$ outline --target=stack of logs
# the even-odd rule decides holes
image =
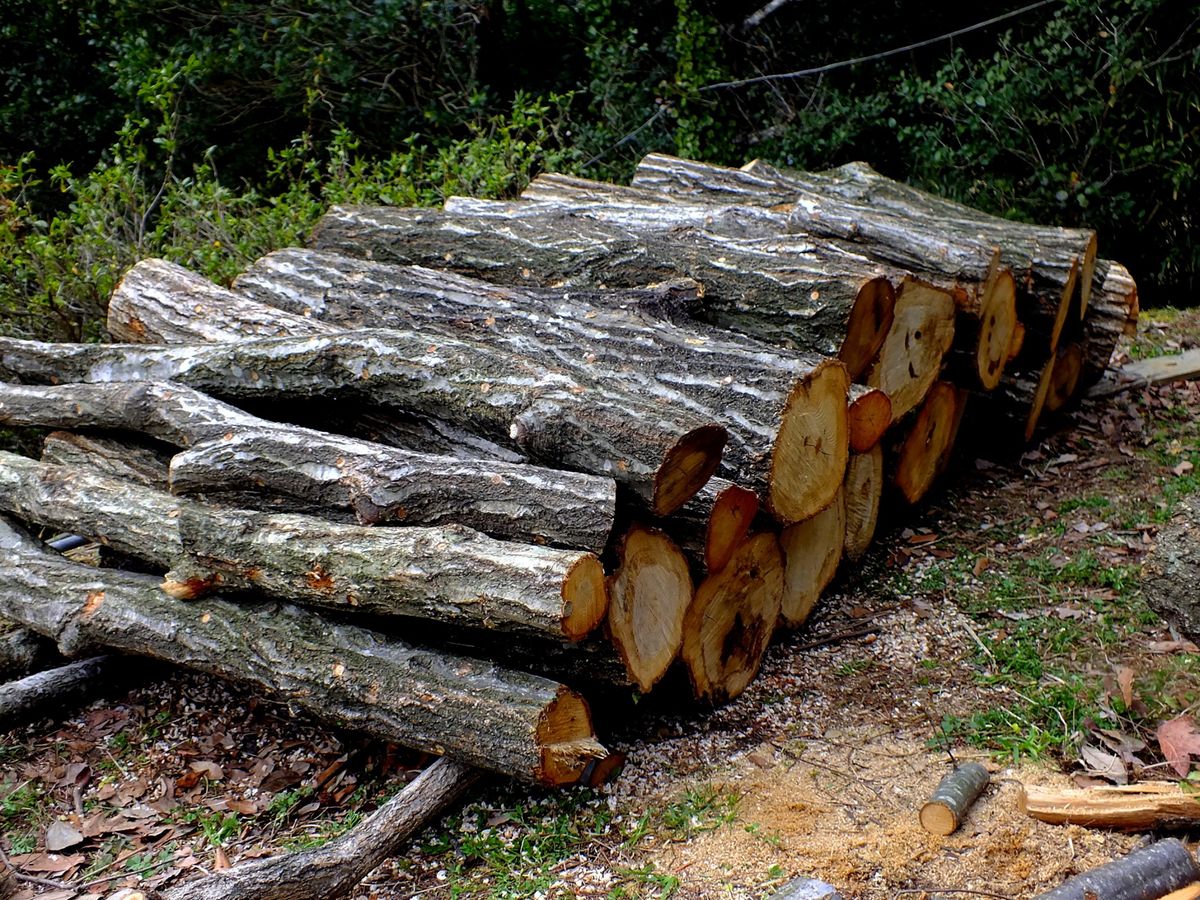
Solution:
[[[650,155],[628,188],[552,174],[537,178],[517,203],[451,198],[443,209],[333,208],[319,224],[307,249],[282,249],[256,262],[227,290],[164,260],[143,260],[124,276],[108,306],[112,344],[58,345],[0,339],[0,425],[51,428],[40,462],[10,453],[0,457],[0,513],[100,542],[100,568],[71,560],[1,520],[0,614],[73,654],[112,650],[157,658],[257,685],[339,724],[515,777],[555,785],[602,776],[613,759],[596,737],[584,693],[605,687],[648,692],[676,665],[698,698],[722,703],[747,687],[777,626],[800,626],[845,559],[859,559],[872,541],[882,499],[901,509],[920,500],[947,465],[965,412],[990,441],[1024,439],[1104,371],[1116,341],[1137,319],[1136,288],[1122,265],[1096,257],[1095,233],[1002,221],[889,180],[860,163],[813,175],[753,163],[739,170]]]

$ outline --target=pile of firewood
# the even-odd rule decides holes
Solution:
[[[283,249],[256,262],[226,290],[161,259],[134,265],[110,298],[110,344],[60,345],[0,339],[0,425],[52,428],[40,459],[0,455],[0,513],[100,542],[99,567],[72,560],[1,521],[0,615],[54,641],[68,656],[108,650],[145,655],[260,686],[331,721],[518,778],[556,785],[604,775],[612,759],[596,737],[585,695],[597,685],[650,692],[673,665],[685,670],[696,698],[722,703],[747,687],[776,628],[803,624],[844,559],[857,560],[871,543],[882,502],[917,503],[947,465],[966,411],[990,440],[1028,439],[1045,414],[1061,410],[1105,369],[1116,341],[1137,319],[1136,288],[1123,266],[1097,257],[1094,232],[1010,223],[896,183],[859,164],[813,175],[752,164],[739,171],[651,155],[627,187],[547,174],[513,203],[452,198],[443,209],[333,208],[319,224],[308,249]]]

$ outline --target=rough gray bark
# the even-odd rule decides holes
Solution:
[[[58,715],[75,705],[91,698],[113,681],[121,666],[111,657],[99,656],[46,670],[0,685],[0,730],[6,730],[18,723],[40,714]]]
[[[958,829],[971,806],[991,781],[988,771],[981,763],[968,762],[958,766],[941,780],[928,800],[923,806],[919,815],[920,822],[926,830],[938,835],[947,836]]]
[[[504,288],[447,273],[361,261],[330,252],[288,249],[263,257],[240,277],[237,287],[261,302],[309,311],[310,315],[345,327],[370,327],[386,322],[449,334],[468,333],[517,351],[532,351],[582,381],[598,370],[613,373],[626,391],[713,421],[726,421],[729,435],[721,468],[727,478],[761,492],[778,515],[803,518],[830,502],[827,479],[840,462],[843,425],[844,389],[817,383],[838,381],[838,372],[817,356],[772,350],[752,341],[722,337],[647,319],[631,311],[581,303],[573,293]],[[783,487],[792,485],[787,472],[812,464],[811,477],[801,488],[809,497],[781,496]],[[852,411],[888,401],[880,394],[858,389]],[[808,423],[801,439],[781,445],[780,434],[790,435],[792,419]],[[798,401],[797,384],[813,385],[811,404]]]
[[[1055,889],[1038,895],[1034,900],[1155,900],[1200,880],[1200,868],[1190,850],[1178,840],[1170,838],[1136,850],[1126,856],[1074,877]]]
[[[43,669],[61,659],[51,642],[26,628],[11,627],[5,622],[0,622],[0,627],[9,629],[0,634],[0,682],[5,682],[21,678]]]
[[[1181,497],[1170,521],[1159,530],[1156,545],[1145,566],[1143,589],[1147,602],[1182,633],[1194,640],[1200,640],[1200,581],[1195,577],[1200,568],[1200,499],[1193,495]]]
[[[460,525],[441,528],[381,528],[336,524],[309,516],[264,514],[194,505],[185,506],[177,523],[184,554],[168,574],[164,589],[173,596],[190,600],[214,590],[246,590],[306,605],[389,617],[406,616],[435,620],[444,624],[577,640],[596,628],[608,608],[604,574],[598,558],[590,553],[496,541]]]
[[[1082,328],[1087,350],[1082,377],[1083,386],[1088,387],[1099,381],[1109,367],[1112,356],[1121,338],[1135,335],[1140,308],[1136,283],[1126,268],[1119,263],[1109,260],[1100,260],[1097,267],[1097,287],[1093,296]]]
[[[57,431],[45,436],[41,458],[44,463],[87,469],[146,486],[167,489],[169,455],[131,436],[125,436],[120,439],[92,434],[81,434],[64,431]]]
[[[452,214],[436,210],[335,207],[319,222],[311,240],[314,247],[391,263],[429,265],[508,284],[631,287],[682,277],[694,278],[704,284],[705,296],[694,305],[697,319],[776,345],[842,358],[853,376],[863,371],[879,347],[889,325],[893,299],[887,267],[852,253],[831,254],[800,237],[784,236],[746,241],[688,228],[660,236],[633,233],[605,223],[568,217],[511,220]]]
[[[480,781],[480,772],[451,760],[439,759],[370,816],[347,833],[321,847],[243,863],[169,890],[161,900],[331,900],[349,895],[370,872],[399,851],[416,834],[451,807],[463,800]]]
[[[363,628],[334,623],[306,610],[275,603],[234,603],[210,597],[197,604],[182,604],[161,592],[157,578],[75,565],[44,549],[13,528],[0,524],[0,542],[4,563],[0,580],[0,614],[54,639],[67,655],[104,647],[151,657],[262,687],[338,725],[530,781],[558,784],[576,781],[589,761],[608,754],[595,740],[585,701],[560,684],[476,660],[423,650]]]
[[[492,461],[470,461],[427,455],[259,419],[189,388],[171,384],[132,382],[49,386],[0,384],[0,424],[78,428],[87,427],[135,430],[195,451],[175,457],[173,477],[180,492],[210,492],[228,504],[329,514],[349,509],[364,525],[390,521],[416,525],[455,522],[500,537],[578,547],[597,552],[606,544],[615,513],[615,489],[611,479]]]
[[[367,330],[300,338],[263,338],[235,343],[176,346],[100,345],[59,345],[0,338],[0,374],[26,381],[49,383],[171,380],[226,397],[256,400],[315,398],[334,400],[348,397],[450,421],[523,451],[544,464],[613,477],[658,514],[667,514],[698,490],[718,465],[726,434],[721,425],[626,394],[602,373],[592,380],[574,378],[532,357],[520,357],[491,345],[410,330]]]

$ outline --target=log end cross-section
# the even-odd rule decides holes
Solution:
[[[907,279],[900,288],[895,308],[895,319],[867,381],[869,385],[881,388],[891,399],[893,424],[918,406],[940,374],[944,359],[953,342],[956,307],[951,293],[915,279]]]
[[[687,433],[667,451],[654,478],[652,506],[656,515],[665,516],[675,511],[700,490],[718,468],[727,438],[727,432],[722,426],[700,426]]]
[[[785,562],[784,586],[781,608],[781,619],[788,627],[798,627],[809,617],[821,594],[834,577],[843,554],[846,526],[844,495],[843,490],[829,507],[807,520],[786,527],[779,536]]]
[[[896,293],[887,277],[879,276],[868,280],[860,288],[850,313],[845,338],[839,350],[838,357],[846,366],[852,378],[857,378],[865,372],[880,349],[893,323]]]
[[[1015,280],[1010,270],[1005,269],[997,271],[984,287],[980,300],[978,341],[976,349],[976,367],[981,385],[986,390],[993,390],[998,386],[1011,355],[1018,325]]]
[[[917,503],[922,499],[949,462],[965,406],[966,393],[948,382],[939,382],[933,386],[900,446],[897,458],[894,483],[908,503]]]
[[[547,705],[537,724],[536,743],[541,749],[541,767],[535,774],[537,780],[544,784],[556,785],[573,784],[579,781],[590,764],[607,756],[609,752],[596,740],[592,727],[591,715],[585,700],[573,690],[560,686],[557,697]]]

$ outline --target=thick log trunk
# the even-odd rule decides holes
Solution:
[[[800,519],[830,502],[828,482],[841,461],[843,440],[855,445],[874,443],[888,423],[889,399],[879,391],[856,387],[844,417],[844,376],[839,367],[815,356],[775,352],[753,341],[720,337],[651,320],[626,310],[579,303],[573,293],[512,289],[417,267],[394,267],[318,251],[284,250],[263,258],[243,275],[238,286],[264,302],[306,308],[315,316],[342,326],[372,326],[387,322],[454,335],[469,331],[498,345],[535,352],[561,369],[586,380],[599,369],[621,380],[624,390],[726,425],[729,433],[721,470],[728,479],[761,492],[774,513],[784,520]]]
[[[190,504],[184,507],[177,524],[184,553],[162,586],[171,596],[190,600],[214,590],[254,591],[270,597],[329,609],[390,617],[404,616],[435,620],[446,625],[517,632],[572,641],[582,639],[603,620],[608,604],[603,569],[594,554],[496,541],[466,528],[380,528],[336,524],[308,516],[262,514]]]
[[[529,781],[558,784],[576,781],[590,760],[608,755],[595,739],[586,702],[560,684],[471,659],[418,649],[366,629],[335,623],[294,607],[270,603],[232,603],[212,597],[193,605],[183,605],[160,591],[157,578],[108,570],[96,571],[67,562],[6,525],[0,531],[5,563],[0,585],[0,613],[58,641],[64,653],[106,647],[163,660],[265,688],[334,723]]]
[[[1128,855],[1072,878],[1057,888],[1037,896],[1034,900],[1156,900],[1200,880],[1200,868],[1190,850],[1177,839],[1166,839],[1135,850]]]
[[[115,438],[91,434],[81,434],[57,430],[46,436],[43,443],[41,459],[44,463],[91,470],[145,486],[167,489],[170,456],[158,448],[131,437]]]
[[[948,836],[958,829],[971,806],[989,784],[990,776],[987,769],[981,763],[969,762],[958,766],[940,781],[930,798],[922,807],[919,813],[919,821],[925,830],[937,835]]]
[[[597,552],[606,545],[615,514],[615,489],[610,479],[491,461],[467,461],[416,453],[262,420],[178,384],[131,383],[46,386],[0,384],[0,424],[77,428],[86,427],[135,430],[192,450],[172,460],[172,483],[182,492],[204,492],[249,505],[262,504],[291,511],[350,511],[365,525],[387,521],[427,525],[455,522],[500,537],[570,546]]]
[[[1200,819],[1200,806],[1194,794],[1183,788],[1179,782],[1141,782],[1131,785],[1105,785],[1082,789],[1058,790],[1033,786],[1023,787],[1018,799],[1018,809],[1035,819],[1053,824],[1071,824],[1086,827],[1145,832],[1174,828],[1192,828]]]
[[[784,528],[779,539],[785,562],[784,583],[781,605],[781,621],[788,627],[799,627],[807,620],[824,590],[834,578],[843,554],[846,529],[844,490],[829,507],[808,520]]]
[[[22,678],[39,671],[61,660],[52,642],[26,628],[12,627],[6,622],[0,622],[0,628],[7,629],[0,633],[0,683]]]
[[[32,717],[45,714],[58,716],[78,704],[89,700],[114,681],[123,667],[111,657],[99,656],[46,670],[0,685],[0,732]]]
[[[1082,378],[1084,387],[1089,387],[1099,381],[1109,367],[1114,352],[1121,338],[1135,334],[1140,309],[1136,283],[1126,268],[1119,263],[1103,260],[1099,264],[1097,273],[1098,287],[1093,296],[1084,325],[1087,352]]]
[[[169,890],[160,900],[332,900],[350,895],[361,881],[387,859],[397,854],[410,839],[465,797],[480,781],[480,772],[451,760],[439,759],[351,831],[323,846],[270,858],[245,862]]]
[[[648,692],[666,672],[678,654],[683,640],[684,618],[693,595],[693,586],[686,558],[672,540],[656,529],[635,525],[623,537],[617,549],[617,564],[609,582],[608,632],[626,668],[630,682],[643,692]]]
[[[647,523],[666,533],[685,554],[692,568],[693,576],[701,578],[724,567],[732,553],[747,535],[760,510],[759,498],[756,493],[720,478],[713,478],[686,504],[670,517],[657,519]]]
[[[845,499],[845,530],[844,553],[848,560],[857,561],[869,548],[875,534],[884,487],[884,455],[882,446],[877,446],[868,452],[851,454],[843,487],[843,495]]]
[[[171,380],[229,398],[253,399],[354,397],[387,407],[450,420],[519,449],[545,464],[613,477],[658,514],[669,514],[699,489],[718,466],[726,432],[713,422],[622,393],[608,378],[580,381],[531,358],[521,358],[487,344],[400,330],[368,330],[305,338],[262,338],[251,341],[196,346],[56,345],[0,338],[0,371],[23,380],[55,383]]]
[[[830,255],[797,237],[741,240],[689,229],[666,235],[635,234],[604,223],[567,217],[508,220],[475,216],[459,216],[436,210],[335,207],[319,222],[312,238],[313,247],[386,262],[440,267],[506,284],[633,287],[681,277],[694,278],[705,286],[704,298],[696,303],[695,316],[702,321],[776,345],[840,357],[855,378],[876,354],[889,326],[894,297],[885,267],[853,254]]]
[[[906,501],[911,504],[918,503],[949,464],[966,404],[967,393],[948,382],[938,382],[934,386],[904,434],[897,450],[892,482]]]
[[[739,547],[726,567],[700,584],[685,616],[683,644],[680,653],[697,697],[717,703],[736,697],[744,690],[757,672],[779,617],[783,588],[784,565],[777,538],[773,533],[762,533],[749,539]]]

